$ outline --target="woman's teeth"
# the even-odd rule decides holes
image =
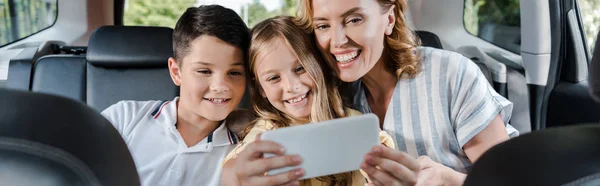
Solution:
[[[353,60],[358,54],[358,51],[352,51],[354,52],[346,53],[347,54],[334,55],[337,61],[343,63],[349,62]]]

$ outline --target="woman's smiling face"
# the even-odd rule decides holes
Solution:
[[[313,28],[319,48],[324,55],[328,63],[334,68],[340,79],[346,82],[352,82],[359,79],[369,72],[382,57],[384,49],[384,44],[385,36],[391,34],[395,19],[393,11],[394,6],[388,9],[384,9],[376,0],[313,0],[312,4],[313,10]]]

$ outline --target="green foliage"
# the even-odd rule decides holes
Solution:
[[[252,3],[246,4],[242,10],[241,16],[246,16],[245,12],[247,8],[248,14],[247,13],[248,26],[251,28],[258,23],[268,18],[273,17],[277,15],[294,15],[296,8],[296,0],[282,0],[282,7],[276,10],[268,11],[266,7],[258,0],[254,0]]]
[[[473,34],[477,35],[478,32],[479,34],[479,17],[478,15],[480,7],[486,2],[484,1],[471,0],[467,0],[465,1],[464,18],[464,24],[466,28],[467,31]],[[475,3],[472,1],[476,1]]]
[[[0,26],[0,46],[24,37],[28,36],[41,30],[51,25],[54,21],[57,15],[56,12],[56,1],[36,0],[0,0]],[[11,15],[11,8],[14,12],[14,15]]]
[[[176,23],[179,18],[185,11],[189,7],[193,6],[196,1],[194,0],[127,0],[126,2],[123,20],[124,25],[132,25],[155,26],[162,26],[167,27],[174,28]]]
[[[588,49],[593,50],[595,42],[597,38],[596,37],[599,31],[600,23],[600,1],[596,0],[578,0],[581,11],[582,19],[586,36],[586,40],[588,45]]]
[[[516,27],[520,27],[520,7],[519,0],[465,0],[464,23],[467,31],[474,35],[478,35],[480,26],[486,23],[490,23]],[[590,50],[593,48],[597,35],[600,30],[600,1],[596,0],[578,0],[586,37],[587,44]]]
[[[464,20],[466,29],[473,35],[478,35],[480,26],[487,23],[501,24],[502,25],[520,27],[520,4],[519,0],[465,0]]]
[[[189,7],[194,5],[196,1],[194,0],[128,0],[125,8],[123,21],[125,25],[165,26],[173,28],[181,14]],[[244,5],[239,13],[242,18],[247,15],[247,23],[249,27],[253,27],[254,25],[267,18],[283,14],[292,16],[296,9],[296,0],[282,0],[282,8],[270,11],[258,0],[253,0],[252,2]],[[245,11],[249,11],[246,15]]]
[[[288,15],[295,15],[297,8],[297,0],[284,0],[283,2],[282,13],[284,13]]]
[[[491,22],[504,25],[511,26],[520,26],[520,4],[519,0],[479,0],[481,1],[485,1],[479,9],[479,17],[480,23]]]
[[[36,32],[52,24],[57,14],[57,4],[55,0],[0,0],[0,40],[0,46]],[[126,0],[126,2],[123,20],[124,25],[157,26],[174,27],[177,21],[187,8],[195,5],[197,0]],[[296,0],[280,0],[282,6],[278,9],[270,11],[258,0],[254,0],[242,7],[240,16],[248,15],[246,19],[249,27],[253,26],[264,19],[278,15],[294,15],[296,8]],[[16,16],[9,16],[9,1],[13,3]],[[244,11],[248,11],[247,15]]]
[[[266,7],[258,0],[255,0],[251,3],[244,6],[248,7],[242,10],[244,11],[248,10],[248,19],[247,17],[249,27],[252,27],[261,21],[270,17],[276,16],[279,13],[275,11],[268,11]],[[245,16],[247,14],[243,13],[241,15]]]

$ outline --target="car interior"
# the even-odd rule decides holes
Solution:
[[[165,26],[158,24],[128,24],[126,18],[137,0],[47,0],[43,1],[5,0],[0,2],[3,9],[0,36],[0,51],[0,182],[12,185],[139,185],[139,179],[126,145],[99,112],[120,100],[169,100],[179,95],[179,88],[173,84],[168,72],[167,59],[173,55],[172,40],[173,25]],[[599,88],[600,70],[593,70],[594,65],[600,66],[600,42],[594,42],[600,33],[600,3],[588,0],[409,0],[409,13],[404,15],[420,40],[421,45],[457,52],[469,58],[478,66],[494,89],[513,103],[514,107],[510,122],[522,135],[495,146],[484,154],[469,173],[465,185],[600,185],[600,151],[593,147],[600,145],[600,101]],[[33,7],[37,3],[47,11],[47,24],[36,31],[12,37],[6,36],[22,19],[3,18],[9,15],[17,16],[20,9],[11,7]],[[197,0],[187,4],[180,1],[182,7],[197,6],[203,4],[221,4],[235,8],[246,21],[251,8],[245,4],[266,3],[287,4],[284,0],[226,1]],[[251,109],[251,103],[247,94],[238,107]],[[499,6],[511,6],[516,13],[510,15]],[[504,15],[495,18],[498,12]],[[169,2],[155,2],[162,5]],[[596,14],[587,13],[592,9]]]

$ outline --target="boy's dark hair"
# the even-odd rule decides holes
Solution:
[[[189,7],[177,22],[173,34],[173,43],[174,57],[176,60],[180,60],[189,53],[190,44],[193,40],[203,35],[207,35],[216,37],[225,42],[236,47],[240,48],[243,52],[245,58],[247,54],[248,47],[250,39],[249,29],[237,13],[232,10],[219,5],[202,5],[198,7]]]

